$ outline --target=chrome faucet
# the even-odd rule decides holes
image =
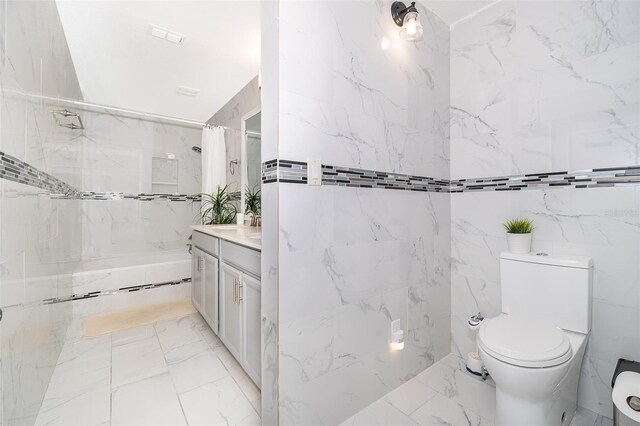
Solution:
[[[261,217],[260,215],[256,215],[255,212],[251,211],[248,211],[244,214],[251,217],[251,221],[250,226],[260,226],[261,222]]]

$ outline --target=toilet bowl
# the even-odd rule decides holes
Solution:
[[[583,334],[560,329],[543,319],[504,314],[486,321],[481,328],[478,337],[478,344],[481,357],[487,369],[496,382],[496,425],[569,425],[577,407],[577,389],[580,370],[588,336]]]
[[[502,253],[500,257],[500,269],[502,305],[502,313],[494,318],[486,319],[481,326],[477,337],[479,352],[487,370],[496,383],[496,425],[513,426],[529,425],[542,426],[565,426],[570,424],[576,409],[580,371],[591,326],[591,307],[593,264],[590,258],[570,256],[551,256],[545,253],[525,254]]]

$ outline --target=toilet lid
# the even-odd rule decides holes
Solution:
[[[479,332],[478,340],[479,346],[490,355],[500,360],[517,366],[541,368],[557,365],[565,362],[571,358],[572,352],[570,342],[563,330],[543,319],[520,316],[512,314],[508,315],[501,315],[495,318],[487,320],[482,325]]]

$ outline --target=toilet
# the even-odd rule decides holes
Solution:
[[[591,303],[593,266],[591,258],[570,256],[551,256],[544,253],[516,254],[512,253],[501,253],[500,260],[502,314],[484,321],[478,333],[478,345],[481,358],[496,384],[496,425],[534,425],[538,426],[569,425],[575,413],[576,407],[580,370],[591,326]]]

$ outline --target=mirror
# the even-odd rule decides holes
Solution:
[[[241,161],[242,167],[241,179],[242,193],[241,197],[242,207],[242,211],[245,212],[247,208],[247,190],[254,193],[260,190],[261,184],[261,114],[259,108],[243,116],[242,121],[242,157]]]

